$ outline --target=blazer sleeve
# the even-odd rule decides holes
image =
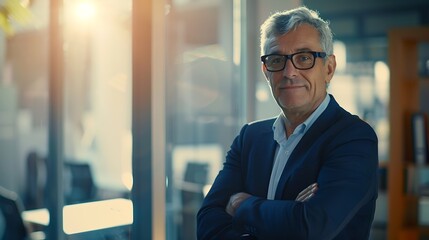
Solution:
[[[214,182],[210,190],[205,198],[201,207],[197,215],[197,237],[199,240],[218,239],[238,239],[243,232],[239,227],[233,225],[232,217],[225,211],[226,206],[229,200],[230,196],[238,192],[244,192],[244,187],[242,177],[240,158],[243,135],[248,125],[245,125],[238,136],[234,140],[228,153],[223,168],[219,173]]]
[[[375,201],[377,192],[378,147],[377,138],[372,128],[362,121],[355,121],[330,139],[324,139],[323,147],[315,144],[317,153],[311,156],[318,159],[308,159],[312,161],[322,161],[317,180],[319,188],[314,197],[305,203],[288,200],[267,200],[263,198],[251,197],[241,204],[232,221],[243,226],[259,239],[281,239],[286,236],[290,239],[331,239],[338,235],[363,206],[371,201]],[[373,214],[368,214],[367,218],[372,218],[365,223],[372,222]],[[367,228],[369,226],[361,226]]]

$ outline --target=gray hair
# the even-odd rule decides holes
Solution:
[[[300,25],[304,23],[308,24],[316,28],[319,33],[320,37],[320,43],[323,50],[329,55],[333,55],[333,35],[328,22],[319,17],[319,15],[316,11],[308,9],[309,8],[303,6],[291,10],[280,12],[275,13],[268,18],[261,26],[261,55],[265,55],[267,52],[271,43],[278,37],[296,28]]]

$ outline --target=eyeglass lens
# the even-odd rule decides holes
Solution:
[[[313,54],[312,53],[302,52],[304,53],[300,53],[292,54],[291,58],[292,64],[293,64],[295,68],[300,69],[302,70],[311,68],[313,66],[315,58]],[[284,55],[270,55],[266,57],[265,62],[266,66],[269,71],[279,71],[284,69],[286,62],[288,57]]]

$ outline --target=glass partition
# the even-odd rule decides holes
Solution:
[[[64,169],[63,174],[64,206],[64,232],[85,239],[103,239],[112,236],[129,238],[127,229],[104,230],[91,235],[78,235],[84,232],[99,229],[124,223],[128,225],[132,223],[132,207],[128,197],[132,186],[131,165],[131,0],[110,0],[106,1],[86,0],[78,1],[64,0],[60,9],[61,21],[64,80],[64,105],[60,106],[63,111],[62,125],[64,129],[60,145],[64,146]],[[36,224],[36,230],[44,230],[49,221],[49,213],[46,209],[48,196],[54,189],[48,189],[47,170],[49,119],[49,56],[50,46],[49,17],[52,6],[50,0],[35,0],[31,1],[16,1],[16,4],[27,2],[32,17],[28,23],[22,26],[13,24],[15,34],[5,36],[1,30],[1,50],[0,105],[0,167],[2,171],[1,185],[6,188],[15,191],[23,202],[25,220]],[[105,214],[104,209],[118,210],[127,209],[127,216]],[[101,200],[104,206],[87,203]],[[90,223],[91,217],[104,218],[105,221],[94,220]],[[83,219],[77,215],[83,211],[88,219]],[[71,207],[77,204],[80,210]]]
[[[131,167],[131,0],[123,1],[112,0],[100,2],[101,1],[64,1],[64,72],[65,77],[64,126],[64,161],[66,166],[64,174],[66,183],[65,188],[65,203],[79,202],[107,198],[127,196],[132,186]],[[80,169],[78,175],[73,175],[73,170],[77,164],[82,169],[89,168],[86,177]],[[82,179],[73,180],[77,177]]]
[[[229,146],[242,124],[246,107],[241,104],[246,91],[240,76],[240,42],[234,46],[234,41],[241,34],[239,30],[241,20],[239,16],[240,6],[239,1],[211,0],[213,1],[172,1],[168,8],[167,17],[166,58],[166,169],[167,181],[166,201],[167,207],[167,239],[196,239],[196,214],[202,202],[205,192],[214,179],[221,166]]]

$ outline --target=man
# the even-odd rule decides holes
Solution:
[[[254,122],[244,126],[232,144],[223,167],[206,197],[197,217],[198,224],[197,231],[198,239],[262,239],[266,240],[281,239],[360,239],[368,239],[374,214],[377,195],[378,144],[376,134],[368,124],[341,108],[332,95],[327,93],[327,88],[335,72],[336,62],[333,52],[332,34],[327,22],[320,18],[317,13],[305,7],[274,14],[261,26],[261,36],[262,70],[269,84],[274,98],[281,109],[281,114],[276,118]]]

